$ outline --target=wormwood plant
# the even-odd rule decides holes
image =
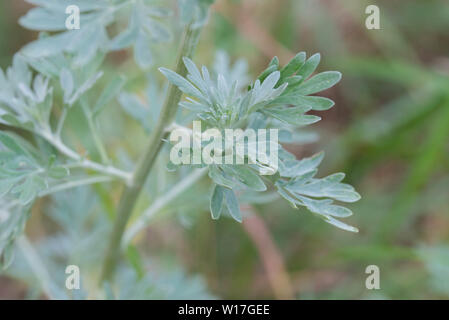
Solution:
[[[254,81],[249,81],[245,62],[241,60],[232,65],[226,53],[218,52],[212,71],[204,66],[199,69],[192,60],[201,30],[207,21],[208,8],[212,0],[179,0],[175,10],[180,26],[175,23],[171,29],[184,28],[174,69],[158,68],[169,82],[165,89],[158,85],[153,67],[158,61],[158,52],[172,37],[172,30],[166,26],[174,14],[167,8],[156,6],[153,1],[135,0],[26,0],[36,6],[20,19],[21,26],[41,32],[38,39],[27,45],[14,56],[12,65],[4,72],[0,69],[0,120],[2,127],[0,134],[0,248],[2,267],[13,276],[27,278],[24,264],[35,274],[29,282],[52,299],[72,297],[53,278],[62,276],[65,264],[74,263],[91,272],[83,284],[91,296],[110,297],[182,298],[180,291],[168,292],[144,270],[142,258],[132,245],[133,238],[148,225],[157,213],[167,208],[201,180],[208,180],[210,191],[209,207],[213,220],[225,214],[240,222],[244,219],[238,201],[254,193],[284,198],[295,208],[303,207],[337,227],[350,231],[358,230],[338,220],[352,214],[351,210],[333,202],[353,202],[361,198],[350,185],[342,183],[345,174],[337,173],[321,178],[317,178],[317,168],[323,158],[323,152],[300,160],[283,148],[283,143],[298,143],[307,138],[300,128],[321,120],[318,116],[306,114],[309,110],[324,111],[335,105],[330,99],[314,95],[335,85],[341,78],[340,72],[324,72],[313,75],[320,61],[320,54],[307,57],[303,51],[282,67],[276,56]],[[191,120],[200,120],[204,128],[231,129],[279,129],[278,166],[268,163],[177,166],[167,159],[170,149],[167,139],[172,129],[190,126]],[[101,118],[118,111],[113,108],[117,100],[125,112],[141,124],[147,135],[140,157],[135,164],[124,150],[111,154],[111,141],[104,143]],[[133,80],[112,70],[104,77],[107,53],[132,48],[135,63],[141,70],[136,78],[148,76],[147,104],[134,92]],[[61,231],[33,246],[22,233],[34,204],[41,203],[38,198],[45,198],[51,203],[45,214],[60,226]],[[209,297],[200,281],[185,278],[178,269],[173,276],[194,291],[186,292],[185,297]],[[67,120],[73,114],[85,119],[89,132],[87,141],[74,140],[73,128]],[[81,15],[81,29],[67,31],[65,8],[73,4],[79,5]],[[104,206],[108,191],[123,188],[116,208]],[[154,188],[166,180],[175,181],[162,191]],[[133,138],[125,134],[124,144],[133,143]],[[271,175],[260,175],[260,167],[269,171]],[[126,252],[126,258],[119,264],[122,249]],[[151,202],[147,210],[137,203]],[[202,210],[202,204],[198,204],[189,210]],[[98,277],[104,291],[98,291]],[[17,261],[13,262],[14,252],[18,252]],[[17,268],[7,268],[12,263],[17,263]],[[103,261],[101,273],[97,261]],[[121,269],[113,278],[118,264]],[[185,203],[177,209],[190,207]]]

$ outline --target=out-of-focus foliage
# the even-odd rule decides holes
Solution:
[[[72,298],[77,299],[93,298],[92,292],[94,292],[99,280],[94,276],[98,271],[98,261],[102,259],[106,244],[104,240],[107,235],[109,225],[106,217],[102,213],[98,200],[89,188],[73,189],[70,193],[62,193],[54,196],[46,214],[44,218],[49,223],[55,223],[61,229],[34,245],[36,251],[39,255],[39,260],[28,260],[32,257],[38,257],[29,254],[28,250],[30,245],[23,239],[19,239],[21,249],[12,266],[5,271],[9,276],[26,281],[37,295],[43,287],[49,298],[64,299]],[[199,299],[214,298],[208,292],[202,279],[198,277],[189,277],[178,265],[159,265],[154,261],[140,261],[136,265],[136,261],[141,259],[134,256],[130,263],[119,270],[116,290],[111,290],[106,286],[105,295],[100,298],[109,299],[188,299],[192,297]],[[67,265],[76,265],[81,269],[82,289],[71,291],[60,285],[65,282],[66,275],[65,270]],[[138,269],[144,267],[150,270],[144,272]]]
[[[170,40],[171,35],[164,25],[157,21],[170,15],[170,11],[164,8],[148,5],[151,1],[138,0],[134,1],[122,1],[100,0],[96,1],[80,0],[49,1],[45,0],[29,0],[30,3],[39,6],[32,9],[18,21],[23,27],[33,30],[48,32],[59,32],[53,35],[41,34],[39,39],[27,45],[23,50],[24,54],[35,59],[52,56],[64,52],[74,56],[73,62],[75,66],[83,66],[93,59],[98,52],[121,50],[133,46],[134,48],[134,57],[139,66],[147,69],[153,62],[150,43],[165,42]],[[83,27],[78,30],[66,30],[66,7],[76,4],[81,14],[80,23]],[[113,37],[108,34],[107,28],[112,25],[123,11],[129,16],[129,24],[126,29]]]

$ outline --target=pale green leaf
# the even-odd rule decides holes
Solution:
[[[241,222],[242,222],[242,217],[239,206],[237,198],[235,194],[232,190],[226,188],[222,188],[224,194],[226,206],[227,207],[230,214],[236,221]]]
[[[213,219],[218,219],[220,216],[222,209],[224,201],[224,194],[223,187],[219,186],[220,185],[215,185],[213,189],[210,201],[210,208],[211,214]]]
[[[340,81],[341,77],[341,73],[336,71],[328,71],[316,75],[311,78],[307,81],[303,83],[295,89],[295,92],[304,95],[308,95],[317,93],[330,88]]]

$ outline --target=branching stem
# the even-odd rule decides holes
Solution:
[[[117,177],[123,180],[128,184],[131,179],[130,173],[121,170],[112,166],[108,165],[106,166],[101,164],[84,158],[64,144],[59,137],[55,136],[50,132],[45,132],[41,134],[41,135],[62,154],[71,159],[76,161],[76,164],[71,165],[87,169],[90,169],[98,172]]]
[[[85,116],[87,120],[90,131],[96,147],[99,153],[100,153],[101,159],[103,163],[109,163],[109,158],[107,154],[105,146],[98,133],[97,126],[90,110],[85,99],[81,99],[80,103]]]

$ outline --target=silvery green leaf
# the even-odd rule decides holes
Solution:
[[[150,113],[147,107],[141,102],[137,96],[124,92],[119,95],[118,100],[123,109],[132,117],[140,123],[144,127],[147,132],[150,130]]]
[[[213,66],[213,70],[216,75],[222,74],[230,87],[236,82],[236,90],[239,91],[247,87],[250,81],[250,78],[248,74],[248,64],[246,60],[242,59],[238,59],[235,63],[231,63],[231,59],[227,52],[223,50],[218,50],[215,55]],[[201,88],[203,92],[204,90]]]
[[[24,96],[31,100],[35,102],[36,101],[36,97],[35,97],[33,92],[32,91],[28,86],[23,83],[19,83],[18,88]]]
[[[286,91],[284,92],[288,92],[291,91],[304,80],[302,76],[294,75],[284,80],[288,85],[288,87]]]
[[[73,65],[76,67],[86,66],[91,60],[95,58],[96,54],[101,51],[100,49],[106,44],[108,39],[107,37],[106,30],[102,27],[100,25],[96,26],[93,24],[90,26],[91,30],[82,41],[77,42],[74,52],[75,56],[73,60]]]
[[[348,209],[344,208],[340,206],[332,205],[333,201],[329,199],[322,200],[308,199],[310,198],[300,196],[299,199],[310,211],[319,215],[322,216],[325,221],[337,227],[347,231],[354,232],[358,232],[357,228],[350,226],[334,218],[333,216],[342,217],[346,217],[352,215],[352,212]]]
[[[270,203],[280,198],[278,193],[273,191],[274,192],[269,192],[263,193],[252,191],[244,191],[246,192],[242,193],[239,199],[240,203],[245,204],[254,204],[265,205]]]
[[[166,8],[160,7],[151,7],[147,6],[144,12],[150,16],[158,18],[164,18],[169,17],[172,15],[172,11]]]
[[[343,218],[351,216],[353,214],[351,210],[345,207],[337,205],[328,205],[323,212],[325,214],[336,217]]]
[[[221,213],[224,201],[224,194],[223,187],[219,186],[220,185],[215,185],[212,192],[210,202],[210,209],[212,217],[215,220],[219,218]]]
[[[44,123],[42,124],[47,125],[50,123],[50,116],[53,104],[53,88],[50,88],[45,94],[44,100],[40,102],[38,100],[37,105],[37,109],[40,115],[40,123]]]
[[[41,156],[36,149],[22,138],[14,134],[1,132],[0,135],[0,149],[2,155],[0,158],[1,167],[0,168],[0,177],[2,181],[0,188],[0,194],[4,196],[9,193],[12,196],[16,196],[21,205],[28,205],[37,196],[39,191],[46,189],[48,186],[46,169],[42,165]]]
[[[334,105],[333,101],[327,98],[314,96],[307,96],[293,92],[288,93],[284,94],[274,100],[269,104],[274,106],[281,105],[286,105],[305,106],[310,107],[310,109],[318,111],[322,111],[330,109]]]
[[[113,39],[111,41],[109,45],[109,50],[113,51],[117,50],[121,50],[126,48],[132,45],[136,40],[138,36],[138,28],[132,29],[129,28],[119,34]]]
[[[247,166],[243,165],[227,165],[223,167],[228,174],[233,174],[235,178],[249,188],[253,190],[261,192],[267,189],[264,183],[257,173],[255,173],[252,169]]]
[[[12,194],[19,194],[19,199],[20,204],[24,206],[29,204],[38,194],[41,191],[47,188],[47,186],[43,178],[37,175],[33,175],[28,178],[24,180],[24,182],[20,184],[15,186],[11,191]]]
[[[142,69],[146,69],[150,67],[152,65],[153,61],[153,57],[151,51],[151,49],[149,45],[150,41],[149,37],[142,31],[140,31],[137,37],[137,39],[134,48],[134,57],[137,63]]]
[[[288,107],[284,108],[276,107],[266,108],[262,110],[263,113],[271,117],[273,117],[285,123],[297,126],[303,126],[312,124],[318,122],[321,118],[317,116],[311,115],[304,115],[304,113],[310,110],[310,107]]]
[[[69,32],[63,32],[55,35],[42,37],[37,40],[26,45],[22,50],[23,54],[32,58],[39,58],[51,56],[56,55],[64,51],[68,43],[70,43],[72,36]]]
[[[136,41],[139,34],[139,13],[136,5],[136,7],[133,10],[131,15],[129,24],[127,28],[116,36],[115,38],[110,41],[109,48],[111,50],[121,50],[130,46]]]
[[[305,81],[315,71],[320,61],[321,57],[319,53],[313,55],[304,63],[302,67],[298,70],[297,75],[302,76],[302,77]]]
[[[416,251],[417,256],[424,264],[430,276],[429,283],[433,289],[437,292],[447,296],[449,293],[449,288],[448,284],[446,280],[449,275],[449,247],[445,244],[434,244],[432,245],[421,245]]]
[[[179,167],[179,165],[175,165],[174,163],[169,160],[166,165],[166,168],[168,172],[175,172]]]
[[[324,178],[322,178],[328,182],[336,183],[340,182],[345,178],[345,174],[340,172],[341,173],[335,173],[328,176]]]
[[[78,88],[67,102],[71,107],[76,101],[78,101],[81,97],[83,95],[94,86],[97,81],[102,77],[103,73],[104,72],[98,72],[89,78],[82,84]]]
[[[209,176],[216,184],[232,189],[236,184],[232,179],[231,177],[230,177],[222,171],[215,166],[209,166]]]
[[[35,94],[36,100],[39,103],[44,101],[46,96],[47,96],[48,90],[49,80],[48,78],[44,78],[42,75],[38,74],[35,78],[33,84],[33,90]]]
[[[311,78],[296,88],[295,92],[304,95],[308,95],[323,91],[333,86],[340,81],[341,77],[341,73],[334,71],[328,71],[316,75]]]
[[[175,85],[182,91],[186,94],[187,94],[200,99],[203,99],[203,96],[200,91],[191,84],[191,83],[181,76],[177,74],[177,73],[165,68],[159,68],[159,70],[171,83]]]
[[[206,283],[203,279],[197,276],[190,276],[184,270],[179,267],[171,268],[158,268],[156,264],[155,266],[150,268],[150,272],[147,271],[143,278],[139,278],[136,271],[128,268],[117,274],[117,285],[119,292],[117,299],[129,300],[142,299],[172,300],[187,299],[194,297],[200,299],[215,299],[214,295],[208,292]]]
[[[189,96],[180,105],[190,110],[209,127],[219,127],[222,131],[228,128],[245,126],[252,129],[267,128],[268,125],[279,127],[288,134],[288,142],[293,140],[293,126],[307,125],[318,121],[320,117],[304,114],[311,110],[327,110],[335,104],[330,99],[306,95],[326,89],[338,81],[340,77],[339,72],[327,72],[320,74],[305,82],[304,81],[313,71],[319,61],[319,55],[315,55],[305,62],[305,53],[300,53],[286,66],[279,71],[279,59],[273,59],[268,67],[254,83],[246,91],[240,90],[237,82],[232,82],[229,70],[229,57],[223,54],[212,75],[204,65],[200,71],[190,59],[185,58],[184,63],[188,72],[186,78],[161,67],[161,71],[171,83]],[[290,202],[293,207],[300,205],[305,206],[311,211],[320,214],[328,222],[353,231],[352,227],[345,225],[331,217],[348,217],[352,212],[344,207],[332,204],[332,199],[318,200],[307,197],[329,197],[337,200],[350,202],[358,200],[359,196],[351,186],[341,183],[344,176],[340,174],[335,174],[322,179],[314,178],[318,171],[317,167],[324,157],[323,153],[299,160],[279,146],[278,171],[274,176],[265,177],[277,186],[279,194]],[[260,192],[266,190],[266,186],[256,171],[265,165],[256,161],[255,165],[245,166],[215,165],[209,166],[209,175],[216,185],[222,186],[225,193],[225,201],[228,206],[226,195],[235,186],[244,186]],[[234,209],[230,211],[234,218],[242,216],[234,204]],[[311,142],[316,136],[302,137],[301,142]],[[244,160],[250,156],[249,152],[238,156]],[[244,149],[252,150],[249,143]],[[281,79],[283,84],[277,86]]]
[[[294,177],[299,176],[312,171],[316,169],[319,164],[320,164],[324,157],[324,152],[320,152],[308,158],[304,158],[300,161],[296,160],[288,160],[281,162],[280,170],[281,176],[286,177]]]
[[[0,122],[16,127],[32,131],[36,126],[47,125],[52,104],[52,88],[49,88],[49,80],[38,74],[33,79],[33,75],[27,64],[27,61],[22,54],[15,54],[13,61],[13,65],[7,69],[5,80],[7,82],[0,90],[0,103],[3,103],[0,107]]]
[[[348,217],[352,215],[352,211],[344,207],[338,205],[334,205],[332,200],[330,199],[319,200],[307,198],[308,197],[298,196],[299,202],[306,206],[310,211],[323,216],[327,218],[330,216],[343,218]]]
[[[148,18],[143,20],[143,26],[147,32],[151,35],[151,40],[155,42],[167,42],[171,40],[171,34],[164,25],[150,18]]]
[[[183,57],[183,61],[189,73],[187,77],[189,80],[203,92],[207,92],[207,89],[208,91],[207,85],[203,79],[201,74],[200,72],[192,60],[186,57]]]
[[[17,85],[21,82],[25,84],[30,84],[32,78],[32,74],[28,67],[28,66],[24,57],[20,54],[15,54],[13,58],[13,63],[12,68],[11,68],[7,71],[9,80],[13,82]]]
[[[339,176],[334,175],[327,178],[319,179],[311,179],[308,183],[304,184],[296,184],[294,183],[286,187],[293,192],[303,195],[314,197],[327,197],[335,199],[344,202],[355,202],[360,199],[360,195],[356,192],[352,186],[339,182],[336,177],[340,178]]]
[[[297,202],[299,201],[292,196],[281,186],[277,183],[276,184],[276,185],[279,195],[281,195],[284,199],[288,201],[288,202],[293,208],[297,209]]]
[[[178,4],[180,11],[181,20],[183,24],[187,24],[192,20],[195,13],[196,7],[195,9],[196,0],[191,1],[187,0],[178,0]]]
[[[20,179],[20,177],[4,178],[2,176],[2,180],[0,182],[0,198],[3,197],[11,191],[12,187],[18,183]]]
[[[278,66],[276,65],[271,65],[266,69],[259,75],[257,79],[260,81],[264,81],[268,75],[272,74],[274,72],[278,71]]]
[[[196,29],[206,24],[208,17],[208,11],[209,7],[215,0],[178,0],[178,3],[180,11],[181,18],[181,22],[186,25],[192,22],[192,28]]]
[[[359,231],[356,227],[351,226],[336,219],[330,216],[327,216],[324,220],[329,223],[343,230],[356,233]]]
[[[58,166],[53,166],[49,168],[48,167],[47,172],[48,176],[55,179],[61,179],[66,177],[70,175],[70,171],[66,167]]]
[[[312,170],[302,174],[296,176],[287,183],[286,186],[293,189],[296,187],[301,186],[311,181],[317,173],[318,171],[318,169],[313,169],[315,170]]]
[[[14,249],[15,249],[13,245],[11,244],[8,245],[7,244],[3,250],[0,250],[0,271],[8,269],[12,263],[14,259],[15,254]]]
[[[42,31],[63,31],[50,36],[41,32],[39,39],[25,46],[21,51],[26,55],[32,58],[38,58],[54,56],[64,52],[74,55],[73,64],[76,66],[84,66],[105,46],[108,38],[105,28],[114,22],[114,15],[107,12],[111,9],[111,5],[108,1],[100,0],[96,1],[80,0],[63,0],[59,1],[53,0],[48,1],[34,0],[29,1],[41,7],[31,9],[26,16],[22,17],[21,22],[22,25],[29,28]],[[66,12],[66,8],[72,5],[77,5],[81,13],[80,22],[81,28],[78,30],[67,30],[66,23],[68,16]]]
[[[319,138],[317,133],[313,132],[303,131],[298,131],[280,130],[279,133],[279,139],[280,143],[298,144],[302,144],[302,145],[316,142]]]
[[[225,203],[228,210],[230,214],[236,221],[241,222],[242,222],[242,217],[239,206],[237,198],[233,190],[225,188],[222,188],[223,194],[224,192]]]
[[[30,67],[35,70],[39,73],[48,78],[55,78],[59,77],[60,70],[62,67],[58,64],[61,60],[61,55],[56,55],[50,59],[46,58],[34,58],[29,56],[25,56],[25,58]]]
[[[273,89],[280,78],[280,76],[281,76],[279,71],[275,71],[266,77],[266,79],[261,83],[260,90],[261,93],[267,93],[271,91]]]
[[[98,99],[93,109],[93,112],[94,116],[98,115],[115,96],[119,94],[122,88],[126,82],[126,78],[123,76],[119,76],[115,78],[114,78],[104,89]]]
[[[277,56],[273,57],[269,64],[269,66],[274,66],[279,67],[279,60]]]
[[[6,199],[0,199],[0,270],[6,270],[11,264],[14,257],[14,242],[17,237],[20,236],[23,230],[30,213],[29,207],[14,206],[10,206]]]
[[[19,19],[19,24],[28,29],[34,30],[45,31],[60,31],[66,29],[65,25],[66,15],[48,9],[40,8],[34,8],[29,10],[27,14]]]
[[[94,0],[96,1],[88,0],[25,0],[29,3],[46,8],[65,13],[66,8],[71,5],[76,5],[80,8],[80,12],[86,12],[103,8],[107,7],[109,5],[107,0]]]

